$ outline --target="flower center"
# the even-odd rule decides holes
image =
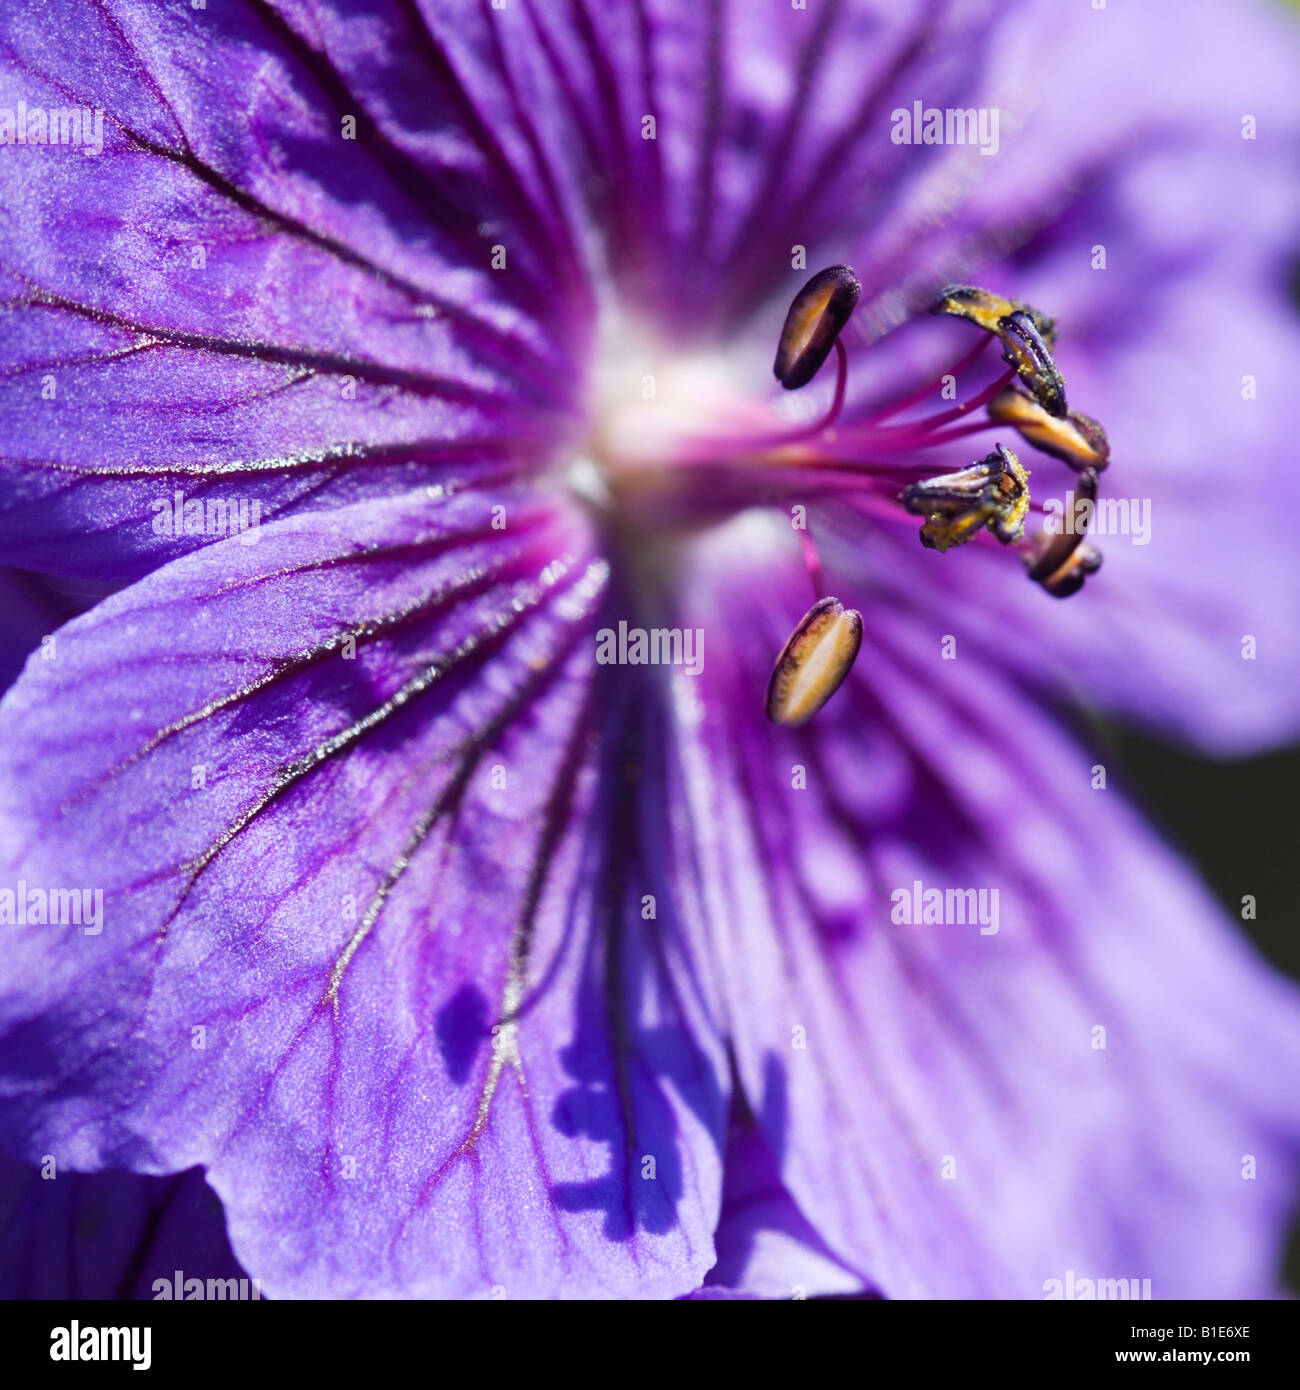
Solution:
[[[715,351],[684,355],[634,333],[612,338],[596,372],[589,444],[570,474],[573,487],[618,517],[627,530],[644,535],[692,527],[754,507],[788,507],[791,501],[845,507],[877,519],[917,523],[922,545],[939,553],[970,544],[1003,548],[1020,556],[1030,578],[1056,598],[1076,593],[1101,562],[1079,528],[1025,535],[1033,510],[1028,471],[1001,441],[963,468],[939,472],[933,451],[990,430],[1016,431],[1027,444],[1065,463],[1078,474],[1077,493],[1095,503],[1099,475],[1109,461],[1109,444],[1098,422],[1071,409],[1053,354],[1056,324],[1032,307],[971,286],[949,286],[934,299],[930,312],[967,321],[980,331],[978,340],[939,374],[885,401],[852,392],[860,357],[874,358],[883,345],[845,344],[844,337],[861,289],[849,267],[832,266],[813,277],[794,299],[779,336],[773,373],[784,390],[797,392],[816,380],[813,406],[799,421],[745,385],[760,380],[758,359]],[[861,616],[826,594],[822,566],[812,536],[799,533],[816,600],[777,660],[767,710],[776,723],[803,723],[838,689],[857,652]],[[991,374],[981,360],[993,342],[1000,342],[1005,370]],[[936,410],[926,404],[937,400],[955,402]]]
[[[704,351],[682,355],[663,346],[639,353],[617,348],[602,358],[595,375],[589,457],[607,473],[610,485],[616,487],[629,478],[680,462],[690,441],[717,427],[737,432],[755,428],[768,416],[768,408],[744,391],[742,379],[734,364],[720,351]]]

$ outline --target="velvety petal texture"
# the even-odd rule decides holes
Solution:
[[[4,555],[15,564],[101,574],[135,574],[203,540],[158,528],[158,503],[175,497],[257,506],[268,514],[326,505],[500,468],[527,442],[556,434],[573,383],[556,358],[565,336],[540,333],[507,299],[528,287],[528,243],[515,243],[516,269],[492,274],[489,225],[520,192],[498,181],[474,182],[474,210],[444,168],[461,142],[420,140],[387,105],[410,118],[421,71],[406,65],[400,89],[368,56],[400,43],[394,13],[339,23],[363,70],[339,72],[315,25],[257,2],[210,10],[67,3],[21,5],[5,19],[0,106],[81,107],[102,111],[103,152],[10,145],[0,170],[6,251],[0,262],[5,324],[0,406],[14,427],[5,461]],[[418,119],[448,125],[456,107],[437,112],[422,102]]]
[[[470,497],[370,503],[205,549],[106,601],[62,632],[59,660],[34,667],[12,696],[5,825],[40,827],[11,850],[5,882],[93,889],[103,913],[92,927],[20,925],[18,957],[5,979],[3,1128],[32,1158],[36,1135],[74,1169],[113,1163],[166,1172],[201,1160],[226,1204],[234,1250],[271,1293],[676,1294],[696,1285],[713,1261],[724,1103],[719,1039],[696,1025],[652,839],[626,807],[625,779],[642,756],[607,722],[620,701],[595,688],[588,622],[607,584],[578,519]],[[641,927],[643,898],[666,904]],[[506,530],[492,532],[493,509],[505,507]]]

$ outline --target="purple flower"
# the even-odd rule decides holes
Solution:
[[[1038,1297],[1068,1277],[1149,1279],[1155,1297],[1268,1294],[1297,1141],[1296,1007],[1061,718],[1079,701],[1229,754],[1294,735],[1300,723],[1287,376],[1300,336],[1283,291],[1297,224],[1294,27],[1267,8],[1179,4],[811,3],[253,0],[192,7],[13,0],[0,23],[0,186],[4,449],[0,561],[123,587],[60,630],[0,705],[1,1134],[18,1159],[163,1176],[200,1165],[224,1205],[235,1257],[270,1295],[637,1296],[822,1293]],[[1090,491],[1129,504],[1093,532],[1105,566],[1048,524]],[[770,367],[791,302],[822,266],[846,297],[802,299],[783,345],[784,392]]]

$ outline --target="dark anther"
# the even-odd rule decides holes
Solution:
[[[1060,417],[1067,413],[1064,380],[1052,357],[1051,346],[1055,336],[1055,322],[1030,306],[975,287],[954,285],[940,292],[931,305],[931,312],[964,318],[997,335],[1004,345],[1003,360],[1015,367],[1020,378],[1049,415]]]
[[[1018,310],[999,321],[998,332],[1004,345],[1003,360],[1015,368],[1019,376],[1045,411],[1055,417],[1063,417],[1067,410],[1064,381],[1054,361],[1050,349],[1030,315],[1024,311]]]
[[[1011,425],[1034,447],[1065,462],[1077,471],[1091,467],[1101,472],[1109,462],[1110,448],[1106,432],[1098,422],[1081,412],[1069,410],[1064,417],[1053,417],[1029,394],[1013,386],[999,394],[988,406],[988,414],[994,421]]]
[[[1087,576],[1098,572],[1102,562],[1101,554],[1084,540],[1083,530],[1074,527],[1072,517],[1067,523],[1066,529],[1058,533],[1038,532],[1025,546],[1025,556],[1029,577],[1039,584],[1051,595],[1058,598],[1067,598],[1081,589]],[[1096,469],[1084,469],[1079,479],[1078,496],[1092,503],[1096,501],[1098,481]]]
[[[775,376],[785,389],[798,389],[811,381],[824,362],[853,311],[862,287],[849,266],[837,265],[820,271],[797,294],[787,314],[781,333],[774,366]]]
[[[1050,346],[1055,344],[1056,321],[1022,301],[1009,299],[977,287],[953,284],[948,286],[939,292],[931,303],[931,312],[965,318],[992,333],[998,333],[1000,320],[1018,312],[1028,315],[1042,338]]]
[[[962,470],[908,485],[900,495],[907,511],[925,518],[920,534],[923,545],[941,552],[970,540],[985,525],[1004,544],[1013,543],[1022,535],[1030,501],[1028,474],[1013,452],[999,445],[985,459]]]

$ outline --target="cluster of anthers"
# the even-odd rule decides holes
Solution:
[[[865,497],[897,504],[923,519],[919,536],[924,546],[942,552],[980,538],[1017,549],[1032,580],[1057,599],[1075,594],[1102,561],[1072,517],[1059,531],[1024,534],[1031,503],[1027,472],[1014,452],[999,443],[981,460],[955,472],[925,477],[923,466],[861,458],[864,450],[894,458],[1000,425],[1012,428],[1031,446],[1066,463],[1078,474],[1075,497],[1095,506],[1099,475],[1110,459],[1106,433],[1096,421],[1068,407],[1064,381],[1052,356],[1056,323],[1028,305],[970,286],[950,285],[935,298],[930,312],[965,319],[982,330],[979,343],[943,376],[955,382],[994,338],[1000,341],[1008,371],[968,401],[911,424],[885,423],[935,389],[932,382],[865,420],[844,420],[848,356],[840,336],[856,305],[862,288],[849,266],[833,266],[816,274],[795,297],[782,329],[773,373],[791,391],[809,384],[834,349],[837,359],[837,380],[831,407],[819,421],[787,439],[784,460],[797,466],[853,476],[855,502]],[[770,720],[785,726],[801,725],[817,713],[847,676],[862,642],[862,615],[822,592],[821,566],[811,541],[802,533],[807,564],[819,597],[781,650],[768,685],[766,708]],[[898,490],[900,472],[919,475]],[[966,418],[982,407],[988,419],[971,422]]]

